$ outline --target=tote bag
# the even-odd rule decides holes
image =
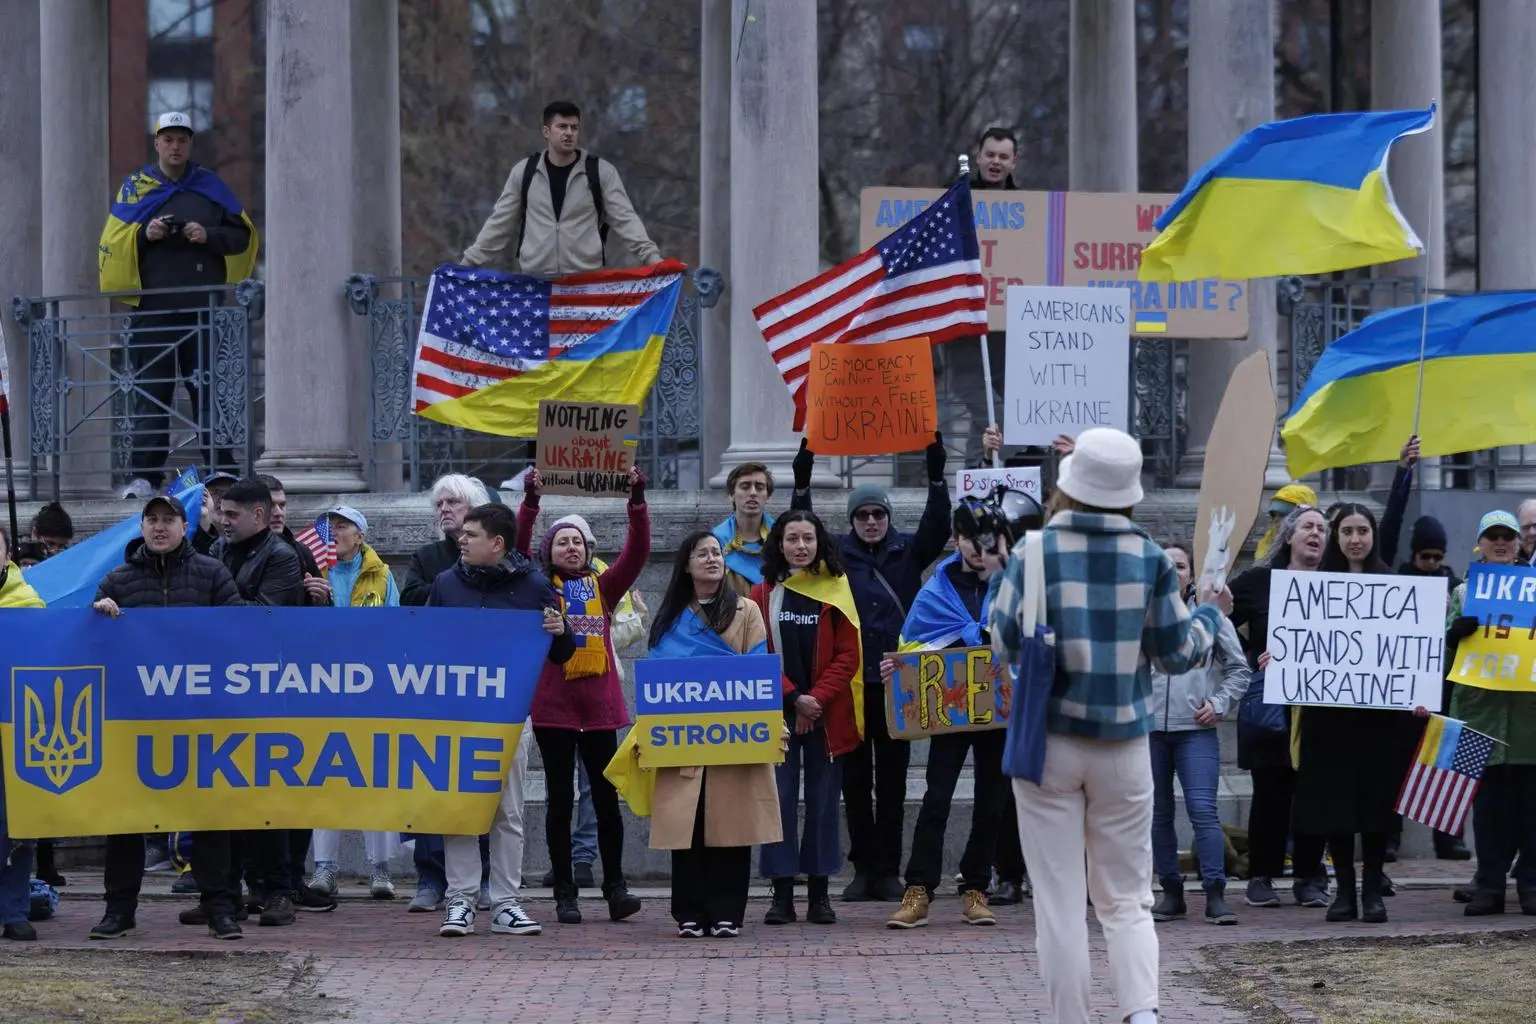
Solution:
[[[1020,643],[1015,666],[1014,697],[1006,728],[1003,770],[1009,776],[1039,784],[1043,776],[1047,735],[1046,724],[1048,704],[1056,673],[1057,657],[1055,634],[1046,623],[1046,586],[1042,534],[1037,531],[1026,534],[1024,555],[1024,594],[1020,609]]]

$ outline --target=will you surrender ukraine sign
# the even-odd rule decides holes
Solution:
[[[170,831],[317,827],[474,835],[487,830],[550,642],[538,613],[457,609],[335,609],[320,614],[304,609],[131,609],[115,620],[90,610],[52,609],[0,616],[0,646],[10,662],[0,709],[0,739],[12,836],[50,837]]]

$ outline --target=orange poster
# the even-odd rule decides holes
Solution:
[[[807,392],[806,436],[813,451],[826,455],[878,455],[920,450],[932,442],[938,425],[931,348],[927,337],[867,345],[813,344]]]

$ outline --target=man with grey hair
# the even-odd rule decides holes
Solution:
[[[1517,562],[1521,564],[1536,564],[1536,499],[1527,499],[1519,505],[1516,514],[1520,527],[1520,547]]]

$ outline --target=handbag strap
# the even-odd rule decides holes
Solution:
[[[1037,627],[1046,624],[1047,617],[1046,582],[1043,551],[1043,534],[1037,530],[1026,534],[1024,557],[1024,598],[1020,613],[1020,622],[1023,637],[1032,637]]]

